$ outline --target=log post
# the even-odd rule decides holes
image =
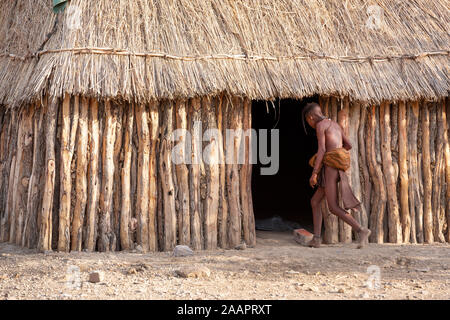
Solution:
[[[403,235],[403,243],[410,243],[410,232],[411,223],[409,205],[409,194],[408,190],[409,186],[408,167],[407,161],[408,157],[408,150],[407,127],[406,105],[405,101],[400,101],[398,105],[398,131],[399,165],[400,187],[400,204],[401,220]]]
[[[148,124],[149,123],[148,116],[148,111],[145,105],[138,105],[136,108],[136,121],[137,125],[139,142],[138,151],[138,163],[137,186],[137,198],[136,211],[138,223],[137,234],[137,243],[142,246],[143,251],[147,252],[149,249],[148,239],[149,241],[148,226],[149,200],[149,174],[150,166],[149,168],[150,154],[150,134]]]
[[[408,184],[409,194],[408,196],[410,213],[410,220],[411,224],[410,233],[410,243],[417,243],[417,236],[418,226],[416,222],[417,217],[422,209],[422,205],[420,199],[418,180],[418,167],[417,163],[418,151],[417,153],[418,145],[417,143],[418,129],[419,106],[417,101],[415,102],[411,102],[408,106],[408,145],[409,165],[408,170],[409,179],[410,183]]]
[[[372,202],[369,223],[370,228],[372,231],[370,242],[383,243],[384,235],[383,223],[386,200],[386,194],[383,173],[380,165],[378,164],[376,156],[379,152],[376,147],[376,130],[377,122],[376,116],[377,106],[371,106],[368,120],[367,143],[366,147],[369,171],[372,178],[372,187],[374,191],[372,194]]]
[[[444,160],[444,148],[445,144],[444,135],[444,109],[442,104],[438,103],[436,107],[436,132],[435,155],[435,165],[433,174],[432,187],[432,197],[433,229],[433,237],[435,241],[441,242],[445,242],[445,239],[442,230],[443,227],[440,215],[441,199],[441,177],[446,174],[443,170]]]
[[[149,209],[148,222],[149,244],[149,251],[158,251],[157,222],[158,199],[157,164],[157,147],[159,140],[159,132],[160,128],[159,121],[159,115],[158,104],[155,102],[151,102],[149,106],[150,124],[150,147],[149,172]]]
[[[29,182],[32,169],[33,149],[33,117],[35,109],[33,105],[26,107],[24,107],[21,120],[19,124],[21,128],[18,143],[18,149],[16,161],[16,167],[15,174],[17,179],[17,183],[15,191],[13,210],[16,216],[15,230],[16,229],[15,239],[10,239],[17,244],[20,245],[22,241],[24,226],[27,216],[27,203]]]
[[[33,136],[34,140],[33,145],[33,160],[32,171],[30,179],[28,191],[27,208],[28,215],[24,230],[24,235],[22,239],[22,245],[31,248],[36,248],[38,239],[38,213],[41,203],[42,196],[41,192],[42,188],[42,181],[43,173],[42,168],[44,168],[45,161],[44,157],[45,153],[43,153],[45,141],[43,137],[43,128],[44,112],[42,106],[36,105],[37,111],[36,109],[34,120],[34,131]]]
[[[120,224],[120,242],[122,250],[128,250],[132,249],[132,241],[130,233],[131,215],[131,169],[132,147],[132,141],[134,118],[134,104],[129,104],[125,115],[124,142],[123,146],[124,150],[124,156],[123,165],[121,173],[122,194]]]
[[[342,107],[337,116],[339,125],[343,128],[344,133],[348,138],[349,134],[349,103],[348,96],[341,101]],[[339,238],[340,242],[345,243],[352,243],[352,230],[351,226],[350,226],[340,219],[339,220]],[[350,184],[352,184],[352,179],[351,181],[352,173],[352,167],[346,173],[349,179]]]
[[[430,143],[430,123],[429,108],[426,102],[422,107],[422,121],[421,125],[422,129],[422,155],[423,177],[424,194],[423,196],[424,208],[423,212],[424,234],[424,239],[426,243],[431,243],[434,241],[432,225],[433,225],[432,208],[431,200],[432,196],[432,179],[431,166]]]
[[[205,144],[207,144],[203,150],[203,159],[205,170],[206,182],[206,193],[203,202],[204,232],[205,249],[209,250],[217,248],[217,224],[219,205],[219,164],[218,141],[216,115],[215,110],[220,102],[219,102],[217,98],[204,98],[202,101],[202,109],[204,117],[205,130],[204,133]]]
[[[82,228],[86,210],[87,198],[87,177],[88,155],[88,132],[89,110],[89,98],[82,97],[78,123],[79,130],[78,131],[77,153],[76,182],[76,198],[73,212],[73,216],[71,237],[71,251],[82,251]]]
[[[190,150],[191,137],[187,135],[187,101],[178,100],[175,105],[176,109],[176,127],[180,134],[175,138],[178,138],[177,149],[177,157],[178,155],[177,163],[175,167],[177,180],[178,190],[177,199],[179,206],[178,231],[179,229],[179,243],[183,245],[190,245],[190,211],[189,188],[189,171],[186,163],[187,161],[187,154],[186,150]]]
[[[449,109],[446,105],[445,98],[442,102],[442,118],[444,125],[444,157],[445,163],[444,161],[445,175],[446,188],[445,197],[445,206],[447,226],[446,241],[450,243],[450,141],[449,132],[450,128],[447,110]]]
[[[226,192],[226,169],[224,149],[225,137],[227,126],[227,121],[226,104],[227,102],[224,98],[223,93],[220,97],[220,102],[218,106],[217,113],[217,120],[218,128],[219,132],[221,132],[219,144],[220,170],[220,178],[219,201],[219,216],[218,220],[219,224],[219,232],[218,236],[219,246],[222,248],[227,248],[228,244],[227,234],[228,226],[228,204]]]
[[[241,99],[236,97],[231,97],[232,102],[227,105],[228,112],[230,116],[229,128],[235,130],[231,134],[227,135],[226,139],[227,175],[227,189],[229,204],[229,217],[230,221],[228,234],[229,238],[229,246],[234,247],[241,243],[241,215],[239,177],[238,159],[239,155],[239,149],[241,144],[242,122],[241,115],[239,109],[241,106]]]
[[[190,170],[190,191],[191,213],[191,245],[194,250],[198,250],[202,248],[201,231],[200,212],[200,174],[201,152],[201,141],[199,141],[202,133],[201,130],[201,106],[200,99],[196,98],[190,99],[190,109],[189,113],[191,118],[190,125],[190,129],[192,141],[192,164]]]
[[[256,232],[255,219],[253,207],[252,190],[252,171],[253,157],[253,153],[257,149],[253,150],[253,137],[254,136],[250,135],[246,144],[247,160],[248,167],[246,169],[247,178],[246,179],[246,193],[248,197],[248,222],[249,236],[247,245],[251,247],[256,246]],[[245,130],[252,130],[252,104],[251,99],[245,98],[244,104],[248,104],[248,108],[247,113],[245,125]]]
[[[76,133],[78,124],[79,104],[79,98],[75,96],[73,107],[73,118],[71,115],[71,99],[70,95],[66,94],[62,104],[62,117],[61,140],[61,150],[60,179],[61,183],[60,190],[59,226],[58,247],[58,251],[68,252],[70,248],[70,227],[71,205],[71,196],[72,184],[71,169]]]
[[[358,141],[360,165],[363,181],[362,190],[362,211],[361,220],[363,227],[368,227],[369,223],[369,215],[371,203],[370,203],[372,188],[372,184],[371,184],[368,166],[366,137],[366,132],[367,128],[366,124],[367,122],[368,106],[361,106],[360,125],[358,131]]]
[[[96,247],[97,237],[97,224],[98,218],[97,218],[99,199],[101,181],[99,175],[100,142],[99,122],[98,105],[98,101],[94,99],[90,99],[90,106],[89,129],[89,160],[90,158],[88,169],[88,195],[86,227],[85,248],[89,251],[94,251]]]
[[[112,231],[116,240],[116,250],[120,250],[120,230],[121,202],[121,183],[119,183],[120,180],[122,167],[121,154],[123,147],[123,127],[124,109],[125,105],[121,105],[116,108],[117,115],[115,136],[116,138],[114,146],[114,177],[113,204],[113,215],[111,218],[112,227]]]
[[[58,108],[58,103],[57,99],[45,97],[44,103],[46,114],[45,134],[46,142],[45,155],[46,153],[45,162],[45,184],[43,192],[42,209],[41,208],[40,220],[41,224],[39,233],[38,250],[41,251],[52,251],[52,216],[55,176],[55,161],[56,163],[55,150],[56,127]]]
[[[175,246],[177,241],[177,227],[175,201],[175,188],[173,178],[172,148],[173,118],[173,103],[168,101],[162,106],[163,112],[163,120],[161,124],[161,134],[160,157],[160,161],[159,166],[161,178],[163,206],[164,232],[164,237],[163,250],[166,251],[172,250]]]
[[[114,150],[116,127],[116,120],[115,113],[111,106],[111,102],[107,100],[105,103],[105,124],[103,136],[102,165],[102,183],[99,206],[100,212],[98,251],[115,251],[115,241],[111,226],[111,218],[113,207],[113,201],[114,169]]]
[[[402,243],[402,233],[399,215],[395,176],[394,168],[392,163],[391,146],[391,137],[390,114],[390,105],[386,102],[382,102],[380,106],[380,125],[382,156],[383,171],[385,176],[387,193],[388,215],[389,242],[394,243]]]

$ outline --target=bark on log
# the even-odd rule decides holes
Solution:
[[[42,188],[42,181],[43,173],[42,168],[44,167],[45,159],[44,157],[45,141],[43,137],[43,126],[44,114],[42,106],[36,105],[37,109],[34,116],[33,137],[34,140],[33,145],[33,166],[28,189],[27,210],[28,214],[24,230],[24,236],[22,240],[22,246],[26,246],[29,248],[36,248],[38,239],[38,212],[41,204],[42,196],[41,192]]]
[[[389,242],[394,243],[402,243],[402,231],[399,216],[399,212],[397,196],[396,184],[394,168],[392,163],[391,146],[390,108],[389,103],[383,101],[380,106],[380,121],[382,148],[382,155],[383,171],[385,175],[388,203],[388,218]]]
[[[32,169],[33,149],[33,117],[35,110],[34,105],[23,108],[22,118],[19,125],[21,127],[20,134],[18,141],[18,149],[16,161],[16,167],[15,174],[17,178],[17,183],[14,196],[14,203],[13,210],[16,216],[15,226],[16,230],[15,239],[10,239],[18,245],[22,244],[23,232],[27,211],[27,204],[29,181]]]
[[[402,230],[404,243],[410,243],[410,234],[411,222],[409,206],[409,194],[408,190],[409,186],[408,167],[407,158],[408,160],[408,150],[407,127],[406,104],[404,101],[400,101],[398,105],[398,135],[399,165],[400,187],[400,206]]]
[[[194,250],[198,250],[202,248],[201,230],[200,211],[200,176],[201,146],[201,141],[198,140],[201,135],[201,113],[201,106],[200,99],[195,98],[190,100],[190,109],[189,113],[191,118],[190,125],[190,129],[192,140],[192,164],[190,170],[190,181],[191,221],[191,245]]]
[[[121,174],[122,166],[121,154],[123,147],[123,129],[124,107],[120,106],[116,109],[117,113],[116,130],[115,136],[116,138],[114,146],[114,176],[113,203],[113,215],[111,218],[112,230],[114,234],[114,238],[116,239],[116,250],[120,250],[120,241],[118,241],[120,238],[120,226],[121,204],[121,183],[119,183]]]
[[[369,171],[372,178],[372,187],[374,191],[372,194],[372,203],[369,221],[370,228],[372,231],[370,242],[383,243],[384,234],[383,223],[386,201],[386,194],[383,173],[380,165],[378,164],[376,154],[377,156],[378,151],[376,147],[376,128],[377,124],[376,117],[377,106],[371,106],[368,120],[367,153]]]
[[[361,218],[363,227],[369,227],[370,200],[371,199],[372,185],[370,178],[368,166],[366,137],[368,107],[362,105],[361,109],[360,124],[358,131],[358,138],[359,152],[360,166],[362,174],[363,181],[361,185],[362,187],[362,198],[363,206]]]
[[[72,187],[71,167],[75,142],[76,132],[78,124],[79,104],[79,98],[75,96],[73,107],[73,118],[71,114],[71,96],[66,93],[62,105],[62,117],[61,140],[61,150],[60,179],[61,183],[60,188],[59,226],[58,247],[58,251],[68,252],[70,248],[70,226]]]
[[[349,134],[349,101],[347,97],[341,101],[341,109],[338,113],[338,122],[343,129],[344,133],[348,138]],[[352,228],[342,220],[339,218],[339,238],[340,242],[345,243],[352,243]],[[352,184],[352,167],[346,171],[350,184]],[[342,205],[342,201],[341,202]]]
[[[124,142],[123,146],[124,154],[123,166],[121,172],[121,181],[122,191],[121,195],[122,199],[121,204],[120,229],[120,242],[122,250],[128,250],[132,249],[132,241],[130,232],[131,220],[131,170],[132,148],[132,141],[134,118],[134,104],[129,104],[127,111],[125,114]]]
[[[220,137],[219,145],[220,169],[220,178],[219,201],[219,210],[218,225],[219,231],[218,238],[219,246],[222,248],[228,248],[228,240],[227,236],[228,226],[228,204],[226,192],[226,172],[224,139],[226,132],[227,127],[226,98],[222,95],[221,95],[219,104],[217,112],[217,118],[218,130],[222,133]]]
[[[445,142],[444,137],[444,127],[443,106],[439,103],[436,107],[436,113],[437,111],[436,120],[436,132],[435,155],[435,165],[433,173],[432,190],[432,198],[433,230],[433,235],[434,241],[445,242],[445,239],[442,230],[443,226],[442,223],[442,219],[440,218],[441,194],[441,177],[446,173],[442,171],[443,167],[444,149]]]
[[[85,214],[88,194],[87,193],[87,178],[88,156],[88,133],[89,111],[89,99],[84,97],[83,96],[81,103],[78,124],[78,137],[76,154],[77,152],[76,175],[76,195],[75,193],[76,200],[73,212],[71,239],[71,251],[82,251],[82,230]]]
[[[153,102],[149,104],[150,126],[150,144],[149,175],[149,210],[148,221],[149,243],[149,251],[158,251],[157,222],[158,185],[157,178],[157,162],[158,160],[157,153],[159,141],[159,112],[157,102]]]
[[[184,245],[190,245],[190,211],[189,188],[189,171],[187,165],[187,157],[191,148],[190,143],[190,136],[187,135],[188,126],[187,125],[187,101],[178,100],[175,105],[176,109],[176,127],[180,134],[175,138],[178,138],[177,147],[177,163],[175,167],[177,180],[178,190],[177,199],[179,206],[178,231],[179,229],[179,244]]]
[[[256,232],[255,219],[253,207],[252,190],[252,175],[253,153],[257,151],[253,149],[252,142],[253,136],[250,135],[247,148],[248,152],[248,158],[247,179],[247,188],[246,192],[248,196],[248,207],[249,213],[248,211],[249,220],[248,222],[249,236],[247,245],[253,248],[256,244]],[[243,102],[248,104],[248,110],[246,128],[252,131],[252,104],[251,100],[247,99]]]
[[[450,243],[450,139],[449,134],[450,126],[449,122],[448,106],[446,109],[446,103],[444,99],[442,102],[443,106],[442,115],[444,126],[444,138],[445,142],[444,151],[444,160],[446,189],[445,196],[445,202],[446,220],[447,226],[446,241]]]
[[[90,158],[88,169],[88,200],[86,214],[87,212],[86,227],[85,248],[89,251],[94,251],[96,248],[97,232],[97,223],[98,219],[97,217],[99,201],[100,187],[101,182],[99,175],[100,142],[99,125],[98,102],[94,99],[90,99],[90,106],[89,129],[89,160]]]
[[[150,134],[148,124],[148,111],[145,105],[138,105],[136,108],[136,120],[139,140],[138,155],[137,191],[137,198],[136,211],[138,223],[137,232],[137,243],[142,246],[143,251],[146,252],[149,250],[149,246],[148,242],[149,238],[148,225],[149,201],[149,191],[150,149]]]
[[[46,156],[45,173],[45,184],[43,192],[42,208],[40,216],[41,224],[39,233],[38,250],[41,251],[52,251],[52,217],[53,201],[56,169],[55,144],[55,139],[58,108],[58,101],[55,99],[50,99],[46,97],[44,101],[44,109],[46,113],[45,135],[46,141],[46,147],[45,152]]]
[[[418,117],[419,109],[418,102],[408,103],[408,141],[408,150],[409,160],[408,173],[410,182],[408,185],[409,193],[408,197],[409,203],[411,227],[410,230],[410,243],[417,243],[417,229],[416,222],[417,216],[422,208],[422,205],[419,198],[418,171],[417,159],[418,155],[417,149],[418,149],[417,141],[418,129]]]
[[[164,234],[163,250],[166,251],[172,250],[175,246],[177,241],[177,226],[175,202],[175,189],[173,177],[172,149],[173,117],[173,111],[174,107],[172,102],[167,102],[162,106],[163,120],[161,124],[161,134],[160,157],[159,166],[161,178],[163,206]]]
[[[112,110],[111,101],[105,101],[105,123],[103,139],[102,162],[102,183],[99,206],[100,214],[98,250],[102,252],[115,251],[115,238],[111,226],[111,218],[113,207],[114,164],[114,150],[116,122],[115,110]]]
[[[424,234],[424,241],[427,243],[431,243],[434,241],[432,225],[433,225],[432,209],[431,205],[432,187],[431,158],[430,151],[430,125],[429,106],[425,103],[422,107],[422,156],[423,176],[424,196],[423,194],[424,210],[423,214]]]
[[[227,103],[227,109],[230,116],[229,124],[229,128],[235,130],[236,135],[231,135],[226,137],[227,169],[227,189],[229,204],[229,229],[228,233],[229,239],[229,246],[234,247],[241,243],[241,213],[240,198],[238,158],[239,154],[239,148],[241,144],[242,119],[239,110],[242,106],[242,102],[240,98],[233,97],[231,103]]]

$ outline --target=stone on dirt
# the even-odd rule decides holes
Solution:
[[[206,267],[184,267],[186,268],[182,268],[175,271],[178,276],[184,278],[202,278],[209,277],[211,273],[209,269]]]
[[[174,248],[173,253],[173,255],[176,257],[182,257],[195,255],[191,248],[185,245],[178,245]]]
[[[101,271],[95,271],[89,274],[89,282],[94,283],[98,283],[104,280],[104,273]]]
[[[244,242],[240,244],[235,247],[236,250],[245,250],[247,247],[246,243]]]
[[[294,236],[294,240],[299,244],[303,246],[307,246],[309,242],[313,239],[313,234],[304,229],[297,229],[293,231]]]

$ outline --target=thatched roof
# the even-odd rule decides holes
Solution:
[[[354,99],[371,101],[426,98],[431,100],[449,95],[449,0],[372,0],[133,0],[71,0],[69,6],[58,17],[53,13],[50,0],[0,1],[0,104],[13,105],[34,99],[46,92],[56,97],[68,93],[139,101],[213,94],[224,91],[257,99],[267,99],[275,97],[301,97],[317,94],[331,94],[348,95]],[[379,29],[368,28],[369,6],[375,4],[383,9],[382,22]],[[68,28],[69,15],[76,11],[67,9],[75,6],[81,10],[81,29]]]

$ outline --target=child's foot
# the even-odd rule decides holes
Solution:
[[[308,243],[308,247],[319,248],[321,243],[321,238],[319,237],[314,236],[312,240]]]
[[[362,228],[359,232],[359,243],[357,248],[359,249],[364,248],[367,243],[368,245],[368,239],[371,233],[371,231],[367,228]]]

